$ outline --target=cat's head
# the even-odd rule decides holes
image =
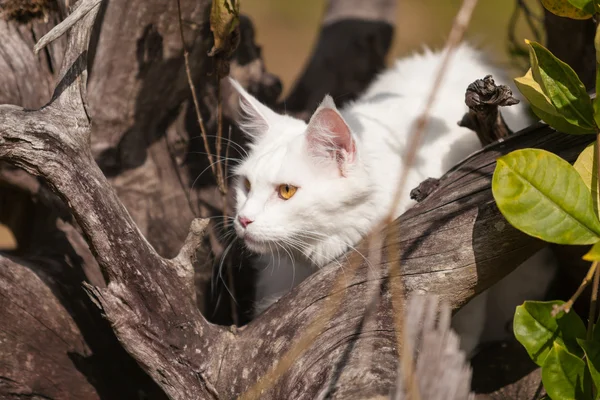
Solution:
[[[364,199],[366,187],[364,166],[357,150],[356,139],[347,123],[337,109],[332,98],[327,95],[312,116],[308,124],[301,120],[274,112],[249,94],[234,80],[230,82],[239,94],[242,118],[239,124],[243,131],[251,138],[247,157],[235,168],[236,215],[234,225],[237,234],[251,250],[260,253],[283,251],[279,246],[284,244],[287,249],[294,248],[306,254],[308,247],[319,243],[346,227],[346,211],[355,209]]]

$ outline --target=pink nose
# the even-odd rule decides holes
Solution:
[[[238,219],[241,225],[245,228],[250,224],[254,221],[249,219],[249,218],[239,216]]]

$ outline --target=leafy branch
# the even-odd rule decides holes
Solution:
[[[517,339],[526,349],[532,360],[542,367],[542,381],[550,399],[597,399],[600,386],[600,329],[595,321],[598,286],[600,279],[600,224],[598,206],[600,160],[600,107],[598,98],[591,99],[579,77],[569,65],[560,60],[538,42],[526,41],[529,50],[530,68],[525,76],[515,79],[517,87],[529,102],[533,112],[554,129],[567,134],[596,134],[596,141],[583,150],[573,166],[553,153],[538,149],[520,149],[498,159],[492,182],[492,190],[497,206],[511,225],[524,232],[547,242],[570,245],[594,245],[582,258],[591,262],[589,270],[576,292],[569,301],[527,302],[517,308],[514,320],[514,332]],[[599,18],[600,0],[542,0],[543,7],[556,15],[576,19]],[[587,329],[579,316],[570,312],[574,302],[592,281],[593,287]],[[595,39],[597,65],[596,90],[600,89],[600,28]]]

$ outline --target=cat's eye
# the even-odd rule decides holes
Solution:
[[[278,187],[278,194],[281,199],[286,200],[290,199],[296,192],[298,188],[292,185],[288,184],[283,184]]]
[[[246,191],[250,191],[251,187],[251,185],[250,181],[246,178],[244,178],[244,186],[246,190]]]

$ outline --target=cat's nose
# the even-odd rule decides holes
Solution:
[[[245,228],[254,221],[248,218],[239,216],[238,218],[239,222],[242,226],[244,228]]]

